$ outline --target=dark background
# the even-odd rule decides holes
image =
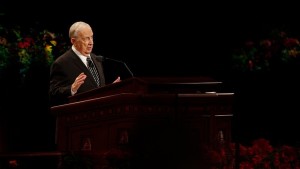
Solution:
[[[136,77],[149,76],[209,76],[224,83],[224,91],[235,92],[236,99],[233,123],[233,141],[248,143],[257,138],[264,137],[270,140],[275,144],[285,143],[297,145],[299,141],[297,113],[300,112],[295,98],[299,93],[297,78],[297,72],[292,76],[273,74],[266,78],[255,77],[255,81],[251,78],[236,76],[230,71],[230,58],[232,49],[236,48],[248,39],[256,39],[264,37],[266,33],[275,28],[284,28],[293,36],[299,37],[300,34],[297,5],[289,3],[265,4],[251,2],[232,6],[227,3],[198,4],[186,2],[164,2],[139,3],[127,2],[111,4],[91,3],[62,5],[61,2],[50,1],[39,4],[30,4],[30,2],[19,2],[9,1],[0,7],[0,21],[7,25],[17,24],[26,27],[34,27],[45,28],[51,31],[62,33],[67,36],[70,25],[76,21],[85,21],[92,26],[94,33],[94,53],[119,60],[124,61]],[[2,127],[6,129],[3,135],[7,138],[4,142],[5,148],[10,151],[31,151],[50,150],[54,149],[54,118],[49,111],[47,94],[48,88],[48,68],[41,67],[36,69],[22,86],[12,78],[14,72],[1,77],[1,88],[5,88],[1,97],[1,105]],[[107,70],[106,74],[115,73]]]
[[[104,56],[124,60],[137,76],[170,75],[174,76],[223,74],[230,66],[228,63],[231,50],[242,42],[249,38],[254,39],[264,35],[272,29],[279,27],[283,27],[293,34],[299,34],[298,31],[297,17],[298,13],[296,6],[291,3],[266,4],[253,2],[249,3],[230,5],[226,3],[217,3],[197,4],[189,2],[174,2],[170,3],[164,2],[141,3],[127,2],[108,4],[98,4],[90,3],[82,6],[71,3],[67,5],[62,5],[57,1],[53,1],[43,4],[31,4],[27,1],[23,2],[8,1],[6,6],[2,7],[5,15],[2,17],[4,21],[10,24],[20,24],[25,26],[37,26],[47,28],[54,32],[60,32],[68,35],[69,28],[72,23],[80,20],[88,22],[93,28],[95,36],[95,43],[94,52]],[[19,9],[13,9],[18,3]]]

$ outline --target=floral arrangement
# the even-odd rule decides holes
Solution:
[[[24,76],[33,64],[40,64],[48,66],[53,62],[55,58],[61,54],[66,51],[69,46],[62,35],[57,33],[54,33],[45,29],[41,31],[33,28],[26,29],[19,26],[4,27],[0,25],[0,68],[2,69],[12,65],[17,66],[21,75]]]
[[[235,169],[236,160],[238,157],[239,165],[238,169],[300,169],[300,154],[298,149],[292,146],[284,145],[277,147],[273,147],[268,140],[263,138],[259,138],[261,139],[254,140],[250,146],[239,145],[239,151],[238,155],[231,155],[237,152],[235,148],[234,143],[232,143],[227,147],[222,146],[217,149],[210,149],[208,152],[211,169]]]
[[[300,43],[298,38],[294,37],[290,37],[286,32],[276,29],[272,30],[268,36],[258,40],[247,40],[239,49],[235,49],[233,52],[231,62],[232,60],[232,69],[236,71],[249,72],[254,72],[270,71],[277,68],[281,69],[283,65],[287,67],[292,63],[292,64],[296,63],[300,55]]]

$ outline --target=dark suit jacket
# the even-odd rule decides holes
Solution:
[[[51,106],[61,104],[68,103],[68,97],[71,96],[71,86],[74,81],[79,74],[83,72],[88,76],[85,81],[78,90],[76,94],[88,91],[94,89],[98,87],[92,75],[89,70],[77,55],[70,49],[62,55],[55,60],[50,69],[50,85],[49,90],[50,104]],[[99,59],[97,59],[95,54],[91,54],[91,57],[98,71],[99,76],[100,80],[100,86],[105,86],[105,77],[104,77],[102,61]]]

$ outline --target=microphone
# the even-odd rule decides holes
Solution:
[[[100,61],[101,62],[105,60],[105,58],[101,55],[96,55],[96,60]]]
[[[96,56],[98,60],[102,61],[109,60],[123,64],[132,77],[134,77],[133,73],[132,72],[129,68],[126,63],[120,60],[113,59],[111,58],[105,57],[101,55],[97,55],[99,56]]]

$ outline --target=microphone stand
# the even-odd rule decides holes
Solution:
[[[131,75],[133,78],[134,76],[132,72],[129,68],[125,62],[118,60],[110,58],[105,57],[106,60],[110,60],[113,61],[124,64],[125,67]]]

